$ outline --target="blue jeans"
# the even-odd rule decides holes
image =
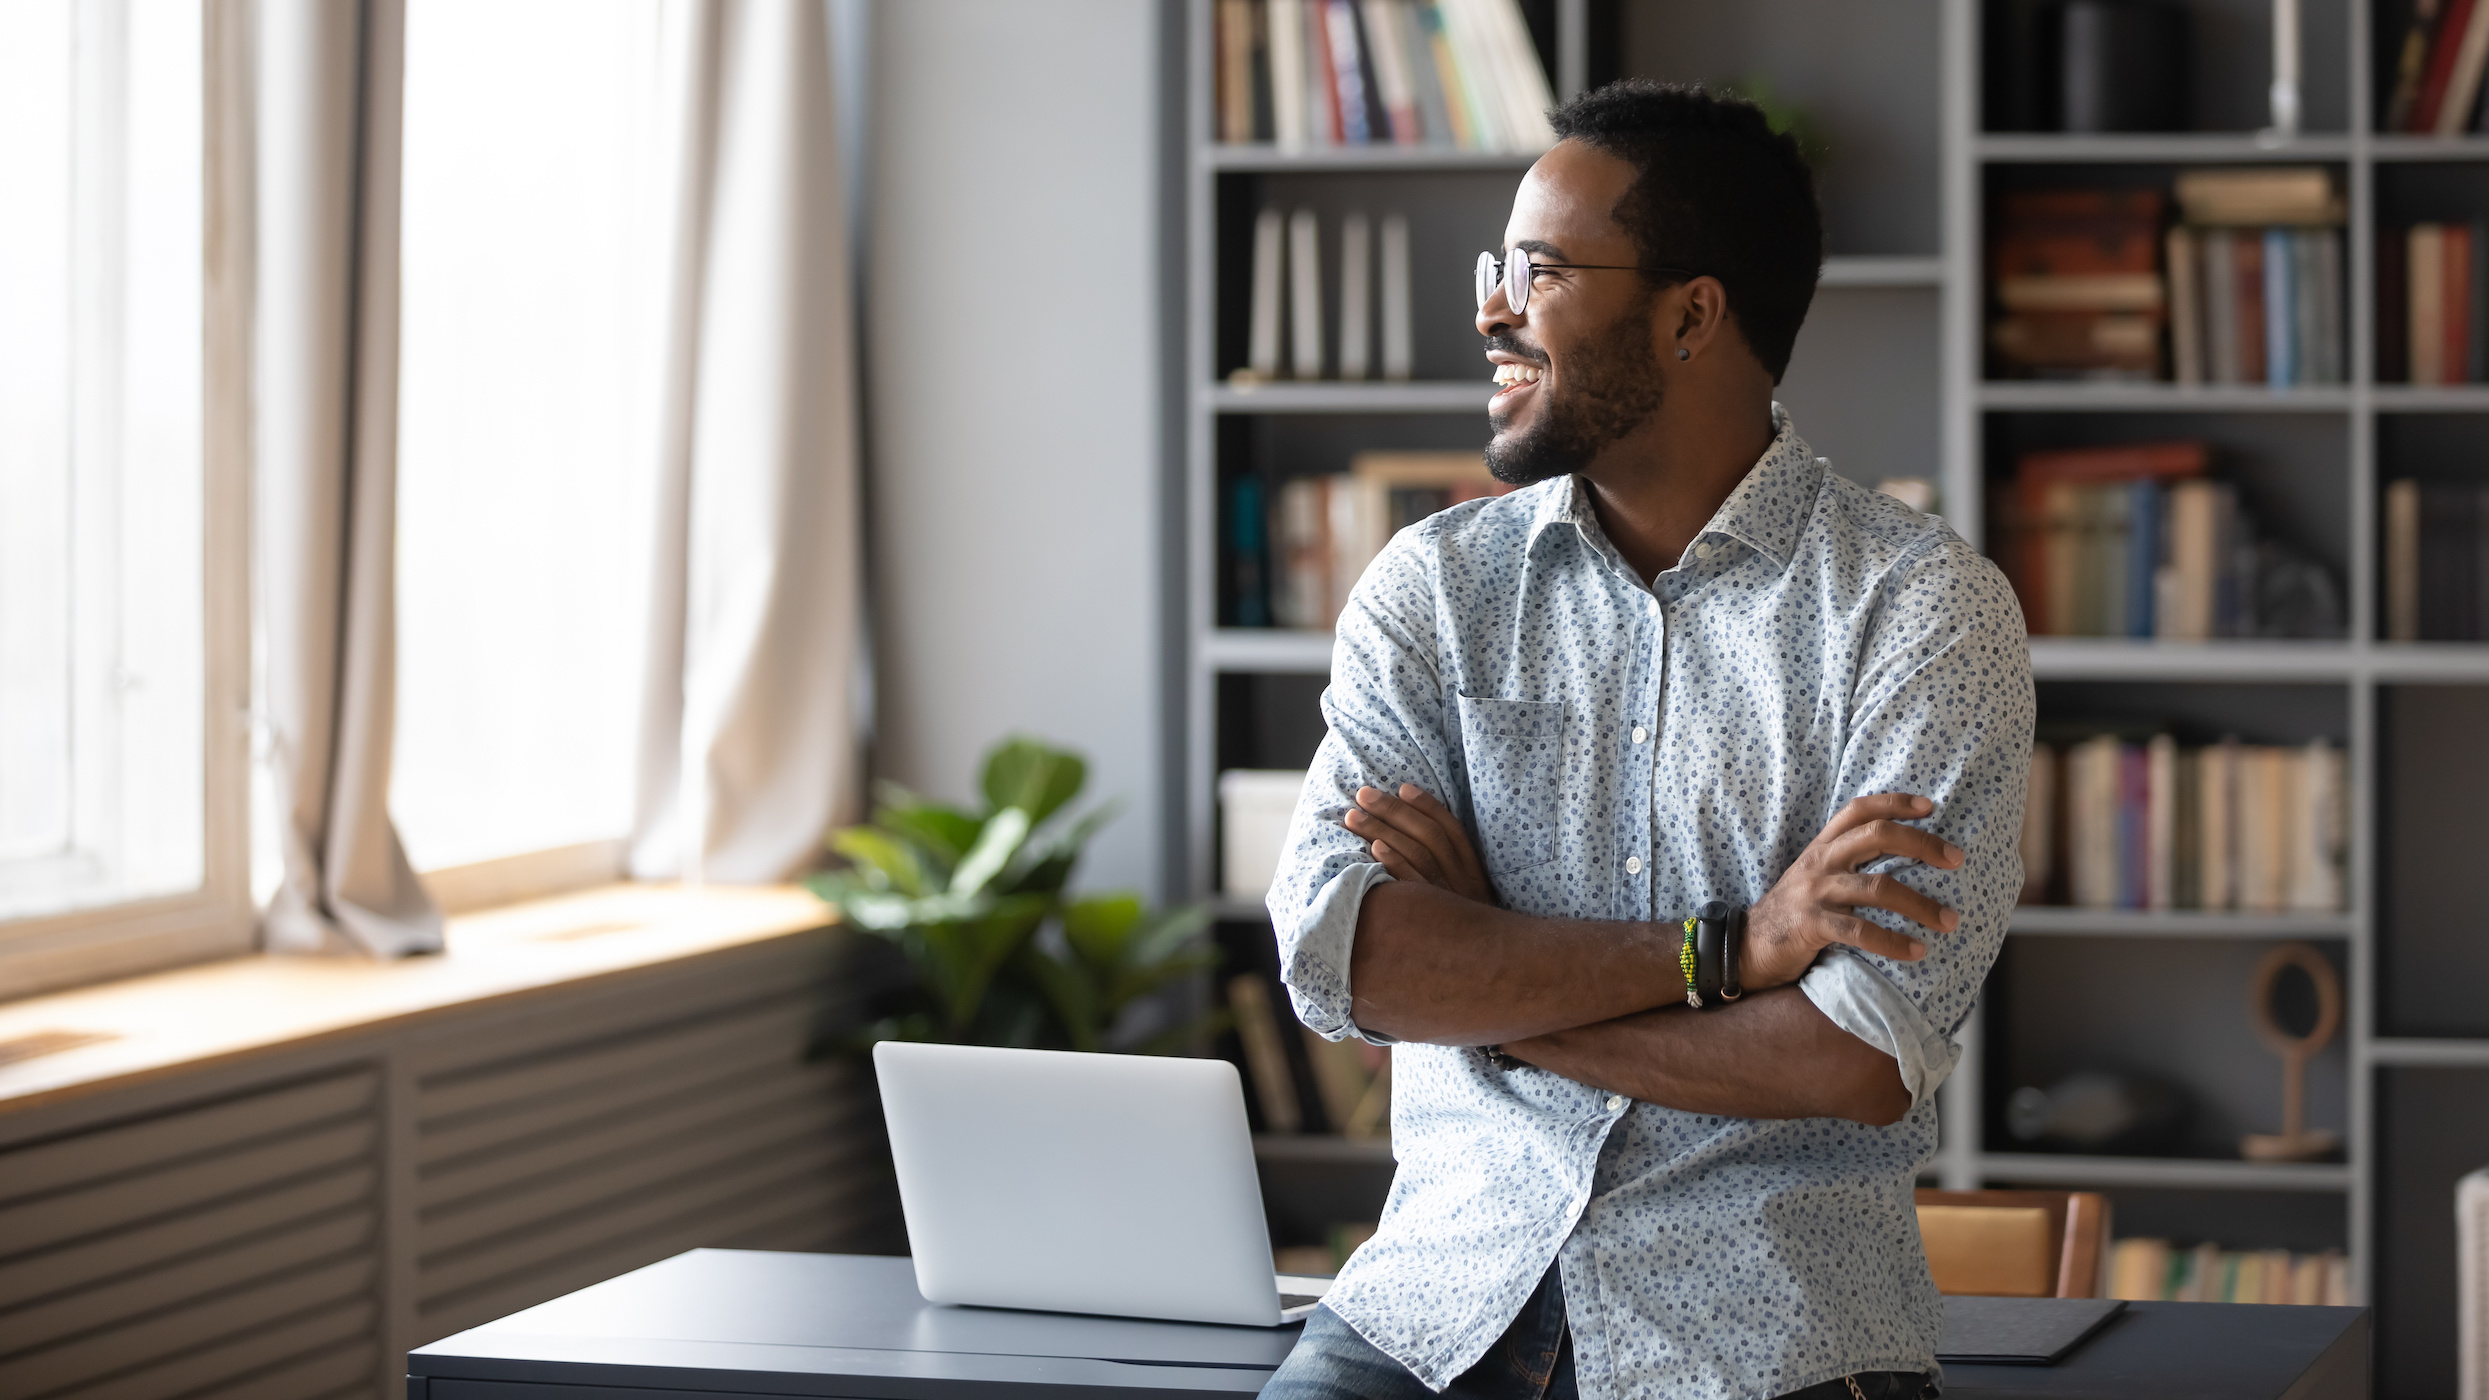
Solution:
[[[1559,1269],[1552,1264],[1512,1324],[1481,1360],[1452,1381],[1441,1394],[1448,1400],[1578,1400]],[[1305,1320],[1302,1338],[1260,1393],[1261,1400],[1433,1400],[1434,1394],[1400,1364],[1368,1343],[1327,1307],[1319,1307]],[[1937,1391],[1923,1374],[1902,1372],[1868,1372],[1791,1392],[1784,1400],[1931,1400]]]

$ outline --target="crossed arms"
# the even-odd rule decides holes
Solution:
[[[1500,909],[1465,829],[1444,804],[1410,784],[1395,795],[1364,787],[1342,821],[1395,879],[1369,888],[1359,908],[1349,970],[1356,1024],[1395,1038],[1447,1045],[1497,1044],[1511,1056],[1584,1084],[1685,1111],[1753,1118],[1839,1117],[1881,1127],[1899,1120],[1913,1103],[1895,1058],[1831,1022],[1794,984],[1825,948],[1837,943],[1908,962],[1925,957],[1925,943],[1856,916],[1857,908],[1883,909],[1938,932],[1953,932],[1959,915],[1888,874],[1862,874],[1858,867],[1896,856],[1947,871],[1960,867],[1965,853],[1932,833],[1901,824],[1933,813],[1929,799],[1901,792],[1859,797],[1841,810],[1750,912],[1742,968],[1747,996],[1699,1014],[1686,1007],[1678,954],[1682,936],[1674,924],[1561,920]]]

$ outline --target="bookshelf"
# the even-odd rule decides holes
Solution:
[[[2489,790],[2489,644],[2382,641],[2380,491],[2396,475],[2438,473],[2489,484],[2489,384],[2428,387],[2376,382],[2375,243],[2381,221],[2489,216],[2489,137],[2421,138],[2374,131],[2385,69],[2409,12],[2402,0],[2306,0],[2307,130],[2283,141],[2260,134],[2268,46],[2266,0],[2197,0],[2197,132],[2106,136],[1983,132],[1979,0],[1900,0],[1864,18],[1843,1],[1532,0],[1559,97],[1619,74],[1718,82],[1763,72],[1843,139],[1822,180],[1832,256],[1783,393],[1808,440],[1851,476],[1933,475],[1954,528],[1983,543],[1990,481],[2031,447],[2202,435],[2226,450],[2225,471],[2267,501],[2342,586],[2349,626],[2340,638],[2179,643],[2074,636],[2033,639],[2042,720],[2144,711],[2277,744],[2327,736],[2344,751],[2349,785],[2345,909],[2324,915],[2021,909],[1940,1111],[1944,1139],[1931,1179],[1948,1187],[2051,1185],[2108,1191],[2121,1233],[2350,1253],[2357,1296],[2380,1306],[2378,1394],[2390,1400],[2453,1390],[2452,1178],[2489,1160],[2489,1008],[2466,1008],[2489,983],[2489,932],[2464,883],[2488,825],[2466,794]],[[1466,291],[1468,258],[1494,242],[1526,158],[1416,149],[1290,152],[1212,143],[1210,0],[1191,0],[1184,113],[1185,292],[1181,682],[1185,858],[1192,894],[1213,899],[1233,966],[1270,966],[1268,925],[1254,901],[1217,899],[1215,776],[1224,767],[1301,767],[1322,732],[1316,705],[1332,656],[1329,635],[1228,626],[1221,596],[1222,489],[1240,472],[1339,470],[1363,446],[1476,447],[1487,435]],[[2088,182],[2165,184],[2180,168],[2275,164],[2328,166],[2345,192],[2349,382],[2302,388],[1986,379],[1984,218],[1998,189]],[[2008,1150],[2000,1103],[2024,1076],[2094,1060],[2152,1064],[2195,1091],[2218,1132],[2271,1130],[2280,1072],[2245,1024],[2245,968],[2272,945],[2312,941],[2340,966],[2348,994],[2345,1032],[2311,1070],[2314,1123],[2344,1135],[2341,1161],[2267,1164],[2230,1156],[2092,1157]],[[1418,381],[1229,386],[1251,214],[1265,200],[1321,208],[1402,206],[1442,227],[1438,248],[1415,253]],[[1264,1139],[1265,1161],[1377,1176],[1375,1146]],[[2151,991],[2124,990],[2139,965]],[[2043,983],[2059,1005],[2033,1009]]]

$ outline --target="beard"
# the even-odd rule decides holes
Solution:
[[[1523,487],[1583,470],[1603,450],[1641,426],[1662,404],[1663,383],[1647,320],[1651,294],[1642,295],[1572,359],[1563,389],[1542,403],[1536,424],[1518,435],[1499,431],[1484,451],[1486,464],[1496,480]],[[1490,338],[1489,347],[1526,355],[1517,342],[1502,336]]]

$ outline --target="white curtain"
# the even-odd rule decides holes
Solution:
[[[780,880],[811,858],[825,827],[853,816],[860,782],[851,682],[859,639],[860,587],[854,380],[847,241],[826,0],[682,0],[670,14],[673,210],[666,367],[660,399],[660,522],[637,819],[629,859],[634,876],[733,882]]]
[[[266,946],[283,952],[362,948],[385,957],[441,948],[441,916],[411,870],[387,813],[394,702],[394,555],[398,278],[397,241],[404,0],[260,0],[255,50],[253,395],[256,590],[262,635],[261,673],[284,872],[263,924]]]

